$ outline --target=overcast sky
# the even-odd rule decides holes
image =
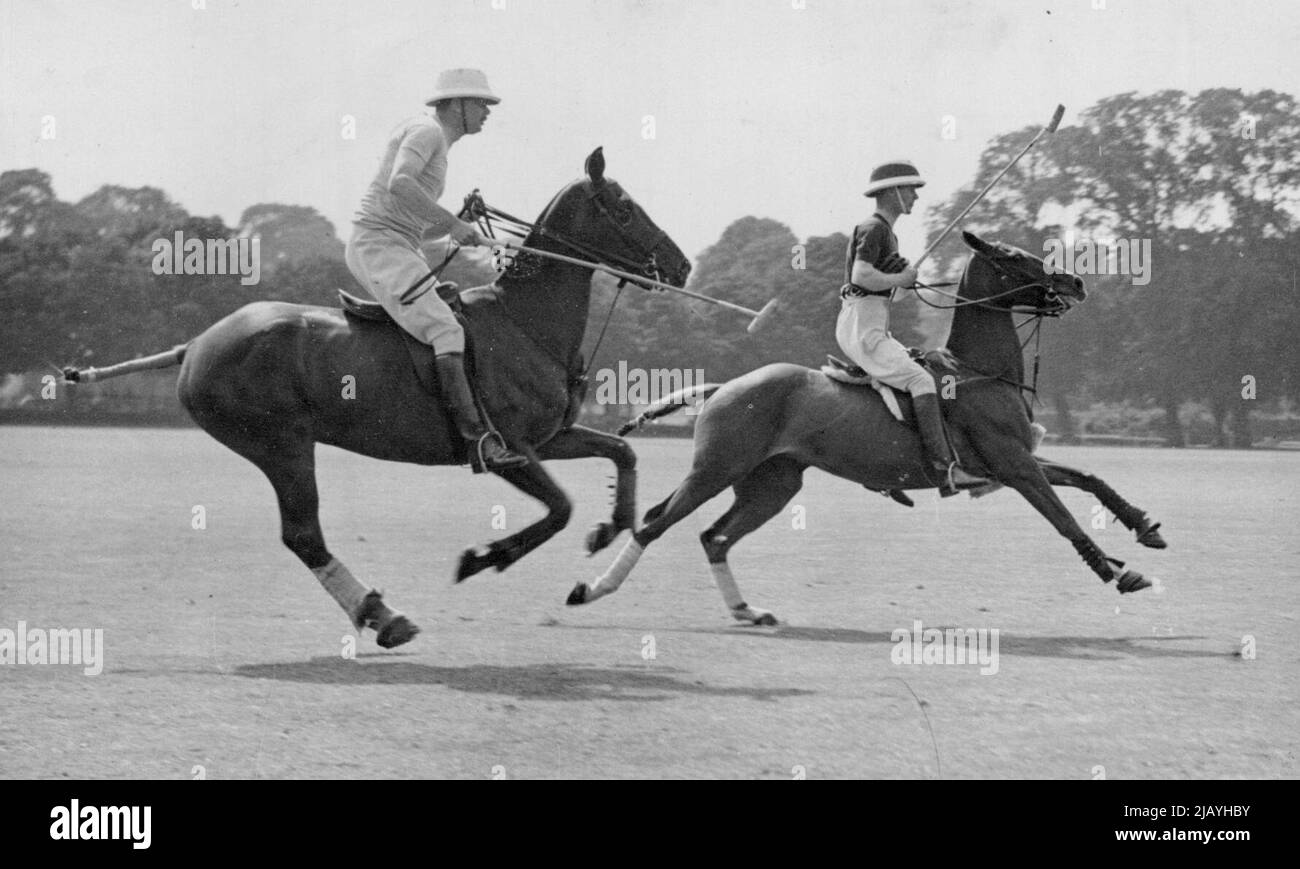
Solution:
[[[912,157],[930,181],[920,205],[950,194],[971,177],[984,144],[997,133],[1047,121],[1057,102],[1066,104],[1065,125],[1095,100],[1117,92],[1222,87],[1300,91],[1300,4],[1291,0],[1062,0],[1058,2],[779,0],[660,2],[541,0],[127,0],[92,3],[0,0],[0,67],[3,71],[0,170],[35,166],[50,173],[59,196],[75,201],[105,183],[160,187],[194,215],[218,215],[232,224],[250,204],[276,202],[316,206],[343,236],[393,125],[421,108],[440,68],[480,66],[502,98],[484,132],[453,147],[445,205],[453,208],[476,186],[498,207],[532,218],[561,186],[579,174],[586,153],[603,144],[609,170],[690,255],[697,255],[734,219],[750,214],[781,220],[802,237],[847,231],[871,211],[861,192],[873,163],[900,156]],[[900,225],[903,253],[915,258],[923,244],[920,221]],[[943,116],[956,117],[956,139],[942,138]],[[54,116],[56,138],[41,139],[43,117]],[[355,139],[341,135],[344,115],[356,118]],[[654,138],[646,138],[646,116],[653,116]]]

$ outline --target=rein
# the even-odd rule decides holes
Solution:
[[[597,271],[600,263],[611,262],[645,274],[647,278],[662,279],[654,254],[667,235],[660,229],[647,253],[646,262],[639,264],[624,256],[601,251],[535,223],[524,220],[487,204],[477,188],[466,196],[459,218],[475,220],[484,235],[495,240],[497,236],[492,222],[495,217],[501,230],[524,240],[531,234],[550,239],[593,261],[582,264]],[[575,378],[566,360],[561,360],[547,347],[539,346],[570,373],[571,382],[585,381],[594,362],[627,279],[619,279],[615,296],[611,303],[587,364]],[[597,194],[591,197],[602,214],[629,243],[629,247],[636,247],[621,225],[609,212]],[[515,275],[522,279],[536,274],[535,270],[526,274]],[[515,269],[519,259],[510,268]]]
[[[1033,339],[1035,346],[1032,385],[1017,381],[1005,375],[986,372],[961,359],[957,360],[960,365],[975,373],[975,377],[958,378],[955,385],[983,380],[996,380],[1016,387],[1021,393],[1027,409],[1032,420],[1032,409],[1028,400],[1023,398],[1023,393],[1030,393],[1038,402],[1037,386],[1040,364],[1040,348],[1042,315],[1036,315],[1023,321],[1014,328],[1018,330],[1031,322],[1035,323],[1030,336],[1020,346],[1022,355],[1029,342]]]
[[[953,286],[951,282],[939,285],[932,285],[918,282],[912,289],[921,287],[954,300],[954,304],[948,305],[937,304],[929,301],[917,293],[917,298],[925,304],[939,310],[951,310],[972,305],[990,310],[1003,311],[1013,314],[1028,314],[1029,316],[1014,327],[1018,331],[1032,322],[1033,326],[1029,335],[1020,345],[1022,356],[1031,340],[1035,345],[1033,371],[1031,385],[1017,381],[1005,375],[984,372],[961,359],[961,364],[979,376],[958,380],[958,383],[982,380],[997,380],[1016,387],[1022,394],[1028,392],[1038,401],[1037,387],[1041,358],[1041,328],[1044,317],[1058,317],[1070,308],[1069,303],[1055,297],[1052,307],[1022,307],[1003,308],[987,303],[993,300],[1016,293],[1031,287],[1039,287],[1051,294],[1051,287],[1044,282],[1038,281],[1021,285],[978,300],[965,299],[956,293],[943,292],[937,286]],[[1007,279],[1008,275],[994,258],[985,257],[998,270],[1001,280]],[[1032,420],[1032,408],[1026,398],[1026,408]],[[976,251],[977,256],[986,256]]]
[[[531,234],[550,239],[594,261],[592,265],[602,262],[617,265],[627,270],[642,273],[647,277],[657,279],[661,278],[654,254],[667,235],[661,229],[646,252],[646,261],[639,263],[621,255],[598,250],[546,227],[514,216],[486,203],[479,190],[475,190],[465,197],[464,205],[459,215],[463,219],[473,219],[487,237],[496,239],[493,217],[497,220],[503,231],[522,239]],[[632,248],[638,247],[597,196],[591,197],[596,206]]]

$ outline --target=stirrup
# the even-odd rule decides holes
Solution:
[[[479,437],[470,453],[470,461],[472,473],[478,474],[487,471],[498,471],[526,465],[529,461],[528,457],[512,453],[498,432],[489,430]],[[506,453],[505,457],[489,461],[486,455],[486,445],[490,439],[496,443],[502,452]]]
[[[964,491],[979,489],[993,482],[984,478],[977,477],[961,468],[957,461],[952,461],[945,470],[940,472],[944,474],[943,483],[938,487],[941,497],[952,497]],[[971,479],[959,483],[955,479],[955,473],[959,471]]]

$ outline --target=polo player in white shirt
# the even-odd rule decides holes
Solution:
[[[447,235],[462,245],[490,245],[477,229],[438,204],[445,187],[449,148],[463,136],[480,132],[494,105],[500,102],[480,70],[454,69],[440,73],[435,92],[425,103],[434,109],[401,123],[391,135],[377,173],[363,198],[346,251],[346,261],[351,271],[402,328],[434,348],[437,381],[460,434],[470,444],[471,466],[475,473],[521,466],[529,459],[510,450],[479,412],[463,369],[464,333],[449,307],[428,284],[437,282],[420,250],[420,240],[429,229]],[[400,299],[415,296],[424,290],[411,304],[402,304]]]

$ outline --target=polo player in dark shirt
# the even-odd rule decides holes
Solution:
[[[875,198],[876,212],[866,221],[855,228],[846,255],[845,284],[841,290],[842,304],[835,333],[840,347],[850,359],[877,380],[911,394],[926,458],[941,476],[940,493],[946,498],[962,490],[986,485],[988,481],[965,472],[956,462],[946,439],[933,376],[910,357],[906,348],[889,334],[889,305],[896,289],[914,286],[918,272],[901,257],[893,226],[899,216],[909,214],[917,198],[916,190],[925,184],[912,162],[897,159],[874,168],[865,195]]]

